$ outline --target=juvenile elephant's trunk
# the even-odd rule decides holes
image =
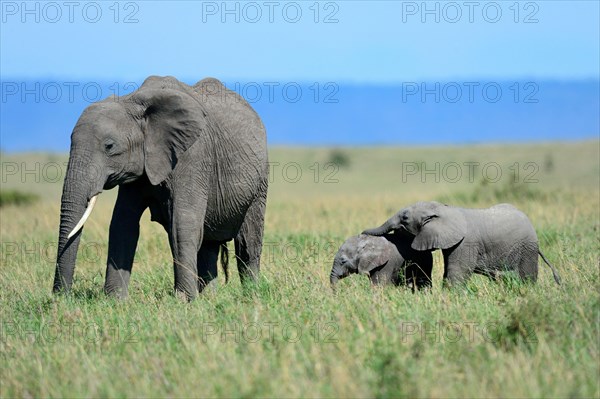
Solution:
[[[81,236],[82,226],[76,229],[78,222],[82,221],[84,215],[88,207],[91,191],[89,182],[87,181],[90,176],[86,176],[78,171],[78,165],[84,165],[84,163],[70,159],[65,179],[61,201],[61,208],[56,267],[53,288],[53,292],[65,291],[69,291],[71,287],[75,266],[78,248]]]
[[[330,284],[332,288],[336,288],[334,287],[336,286],[338,281],[339,281],[340,277],[337,275],[332,271],[330,275]]]
[[[386,234],[393,230],[394,230],[395,226],[393,225],[392,221],[388,220],[382,225],[376,228],[368,229],[363,231],[362,234],[370,235],[375,236],[381,236]]]
[[[335,287],[340,279],[344,278],[350,274],[348,268],[344,265],[342,265],[340,260],[336,258],[333,265],[330,275],[330,285],[335,291]]]

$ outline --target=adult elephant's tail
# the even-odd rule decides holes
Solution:
[[[220,256],[221,266],[222,266],[225,277],[225,282],[228,283],[229,275],[228,269],[229,255],[228,248],[226,243],[224,243],[220,245]]]
[[[556,282],[556,283],[560,285],[561,281],[559,276],[556,270],[549,262],[545,257],[539,249],[538,252],[538,253],[546,264],[551,268],[553,275],[554,279]]]

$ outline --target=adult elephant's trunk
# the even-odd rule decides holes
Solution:
[[[71,288],[80,238],[84,220],[91,213],[91,209],[95,201],[95,196],[91,198],[92,191],[89,179],[92,175],[81,173],[81,166],[86,164],[79,161],[74,161],[71,157],[64,183],[61,201],[61,209],[57,256],[55,275],[53,287],[53,292],[67,291]]]

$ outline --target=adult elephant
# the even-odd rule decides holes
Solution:
[[[139,235],[139,220],[145,209],[150,208],[152,220],[161,223],[167,232],[174,262],[175,292],[191,300],[217,275],[217,259],[220,246],[234,238],[238,269],[242,282],[256,280],[259,272],[268,181],[266,133],[260,118],[244,99],[224,87],[220,81],[208,77],[191,87],[171,77],[152,77],[145,80],[138,90],[126,96],[109,98],[88,107],[81,115],[72,133],[69,162],[63,188],[54,292],[67,291],[71,288],[77,253],[83,225],[91,212],[98,194],[119,185],[119,191],[110,225],[105,293],[126,298],[134,255]]]

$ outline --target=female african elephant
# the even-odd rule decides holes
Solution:
[[[444,278],[446,283],[458,283],[466,281],[472,273],[482,274],[495,279],[506,271],[515,271],[521,279],[536,281],[538,270],[538,253],[552,270],[555,281],[561,283],[556,271],[539,251],[537,235],[527,216],[510,204],[499,204],[487,209],[467,209],[449,206],[436,202],[419,202],[401,210],[379,227],[364,231],[363,234],[379,236],[394,231],[407,232],[414,236],[411,247],[419,251],[431,251],[435,249],[442,249],[445,267]]]
[[[109,98],[86,108],[73,129],[69,161],[63,189],[54,291],[69,290],[71,286],[81,230],[93,207],[98,194],[119,185],[119,191],[110,225],[105,292],[122,297],[127,296],[128,285],[139,234],[139,220],[145,209],[150,208],[152,220],[160,223],[167,231],[174,264],[176,293],[183,293],[191,301],[217,274],[217,259],[220,245],[234,238],[238,267],[242,282],[258,278],[268,180],[266,133],[259,116],[240,96],[228,90],[217,79],[205,79],[191,87],[171,77],[149,77],[138,90],[126,96]]]
[[[335,256],[330,276],[330,283],[334,289],[339,279],[355,273],[367,275],[374,285],[386,285],[390,284],[397,285],[404,284],[413,290],[431,286],[431,275],[433,260],[430,252],[415,251],[411,247],[412,236],[401,234],[391,234],[380,237],[365,235],[354,236],[349,238],[344,242]]]

